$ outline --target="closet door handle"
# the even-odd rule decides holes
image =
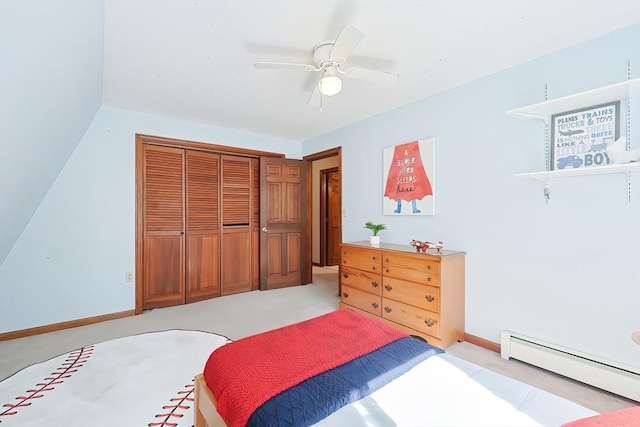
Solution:
[[[180,235],[184,235],[185,234],[183,230],[182,232],[181,230]]]
[[[266,227],[262,227],[261,231],[264,233],[267,233],[268,232],[268,228]]]

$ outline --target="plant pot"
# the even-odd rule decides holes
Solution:
[[[376,246],[380,244],[380,236],[370,236],[370,244],[372,245],[376,245]]]

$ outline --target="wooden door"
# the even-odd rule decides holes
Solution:
[[[227,295],[251,290],[252,274],[251,228],[250,223],[252,214],[251,207],[251,191],[253,184],[251,178],[251,159],[243,157],[224,155],[221,158],[221,199],[222,221],[222,261],[221,265],[222,281],[221,295]]]
[[[327,265],[339,265],[340,261],[341,225],[341,200],[340,173],[335,171],[328,174],[327,197],[327,218],[326,237]]]
[[[251,289],[254,290],[258,290],[260,281],[260,245],[259,240],[260,236],[260,160],[255,158],[251,160],[252,186],[252,195],[251,199],[252,203],[251,232],[252,269],[251,282],[252,280]]]
[[[186,243],[186,302],[188,303],[215,297],[220,295],[219,264],[220,227],[219,214],[219,170],[220,158],[218,154],[187,150],[185,172],[186,180]]]
[[[150,145],[145,145],[142,153],[143,185],[143,280],[142,307],[146,309],[183,304],[185,300],[184,265],[184,184],[183,180],[184,162],[184,150]]]
[[[306,206],[307,189],[306,182],[306,162],[297,160],[260,157],[260,221],[261,225],[260,242],[260,289],[264,290],[297,285],[306,283],[307,257],[303,252],[307,249],[306,234],[307,227]]]

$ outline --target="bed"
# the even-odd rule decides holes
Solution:
[[[423,340],[398,331],[379,321],[348,310],[339,310],[319,317],[236,341],[217,348],[210,356],[202,373],[195,377],[195,427],[279,425],[356,426],[475,426],[556,426],[598,414],[575,403],[467,362],[430,345]]]

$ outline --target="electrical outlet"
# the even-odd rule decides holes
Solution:
[[[640,345],[640,331],[634,331],[631,335],[631,339],[637,344]]]
[[[134,272],[132,271],[127,271],[126,274],[125,281],[128,282],[133,282],[134,278]]]

